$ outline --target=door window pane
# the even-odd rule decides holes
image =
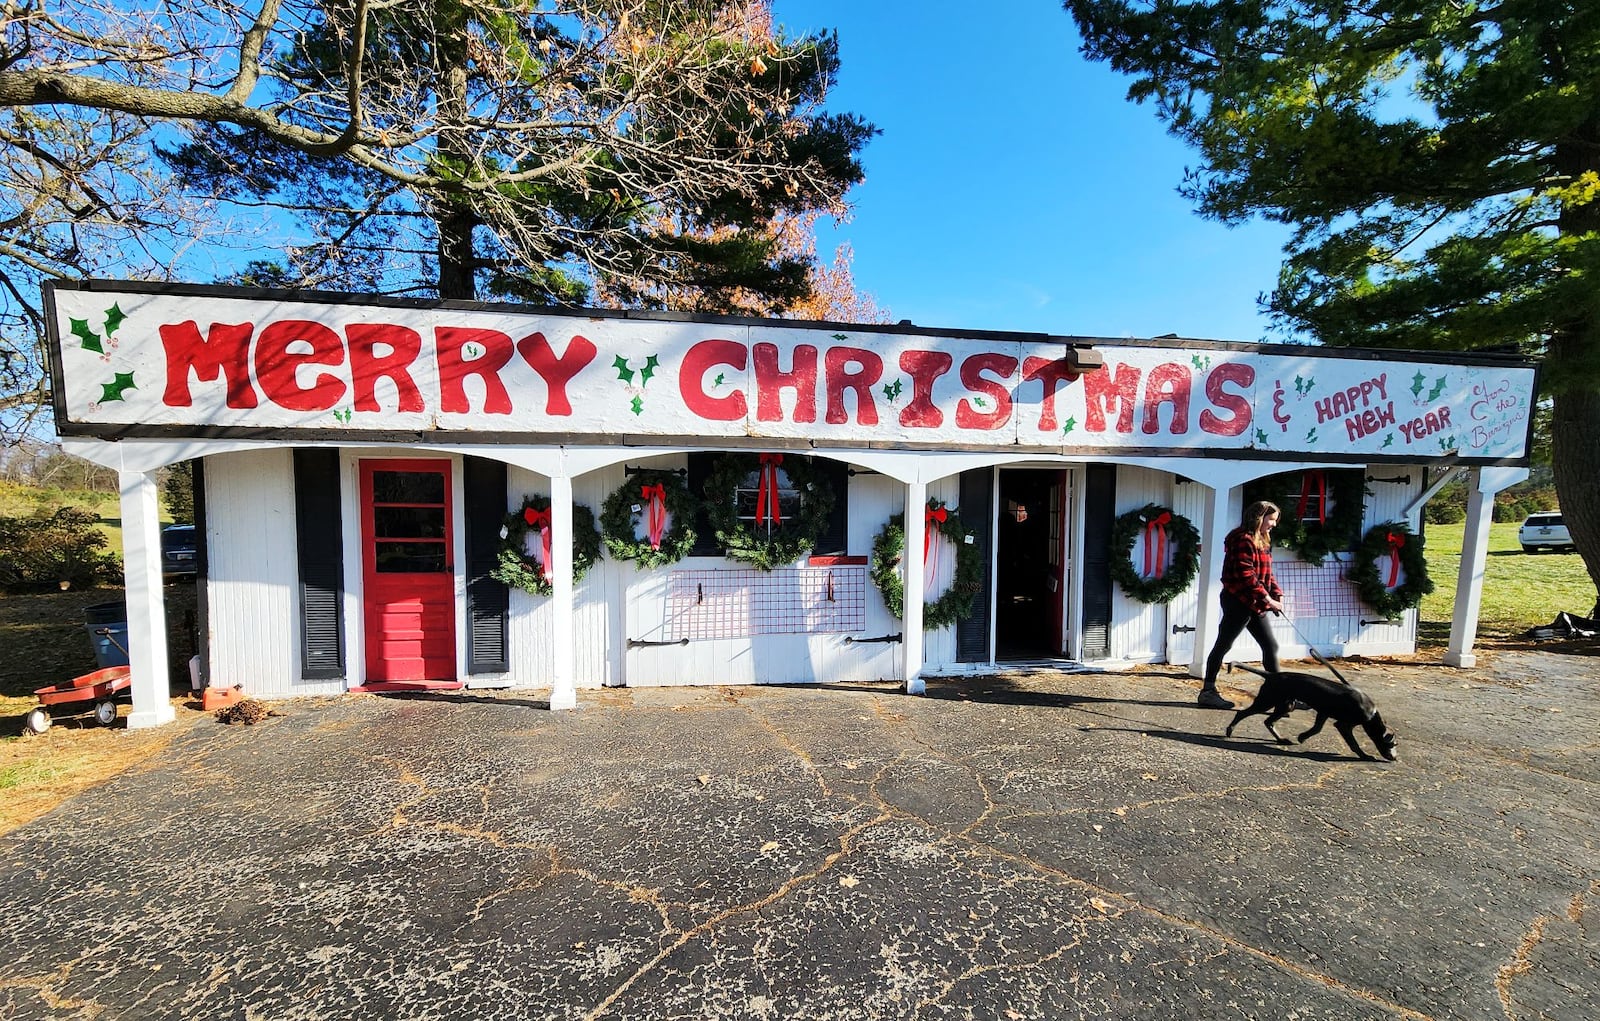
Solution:
[[[442,507],[380,507],[373,508],[375,537],[401,539],[430,538],[445,538],[445,513]]]
[[[374,543],[375,565],[377,573],[442,573],[446,571],[445,545],[441,542],[401,542],[380,540]]]
[[[441,472],[375,471],[373,475],[373,499],[375,503],[441,504],[445,503],[444,476]]]

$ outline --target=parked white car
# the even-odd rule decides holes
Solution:
[[[1545,512],[1529,515],[1519,528],[1518,536],[1523,552],[1533,553],[1543,549],[1554,549],[1571,550],[1575,548],[1569,531],[1560,512]]]

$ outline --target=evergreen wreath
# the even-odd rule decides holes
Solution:
[[[1359,541],[1366,493],[1362,469],[1307,469],[1268,476],[1245,485],[1244,496],[1246,505],[1261,500],[1270,501],[1280,508],[1279,522],[1273,533],[1274,544],[1293,551],[1300,560],[1319,566],[1330,554],[1351,549]],[[1310,483],[1308,472],[1322,472],[1324,483],[1323,500],[1332,504],[1325,521],[1299,518],[1298,512],[1301,496]]]
[[[1399,617],[1404,610],[1418,606],[1424,596],[1432,592],[1435,586],[1428,575],[1423,540],[1403,522],[1391,521],[1374,527],[1368,531],[1356,549],[1346,578],[1354,584],[1362,602],[1390,619]],[[1397,559],[1405,577],[1396,587],[1390,588],[1388,582]]]
[[[813,549],[826,530],[836,497],[810,457],[791,455],[730,453],[716,459],[703,487],[707,520],[727,558],[745,563],[765,572],[792,562]],[[800,493],[798,512],[781,520],[777,526],[742,520],[734,492],[754,473],[760,485],[766,485],[768,472],[774,469],[787,476],[790,488]]]
[[[982,589],[984,564],[976,545],[967,543],[964,526],[954,512],[948,511],[942,501],[930,499],[927,505],[928,511],[935,515],[935,521],[927,524],[954,543],[957,554],[955,574],[948,589],[936,601],[924,603],[923,630],[930,631],[945,628],[970,615],[975,596]],[[874,539],[870,575],[877,586],[891,615],[903,619],[905,590],[901,567],[905,545],[904,515],[893,515]],[[944,516],[942,521],[937,519],[941,511]]]
[[[1195,526],[1186,518],[1165,507],[1152,503],[1140,509],[1124,513],[1115,520],[1111,540],[1111,574],[1129,597],[1144,603],[1165,604],[1189,588],[1199,571],[1200,535]],[[1139,534],[1145,534],[1147,543],[1153,540],[1153,527],[1165,529],[1172,556],[1171,567],[1162,563],[1150,577],[1142,576],[1134,566],[1131,555]],[[1146,563],[1151,559],[1147,548]]]
[[[696,541],[694,522],[696,504],[680,474],[672,471],[647,469],[636,472],[608,496],[602,507],[601,526],[606,548],[614,559],[634,561],[636,569],[654,568],[678,562],[688,555]],[[663,503],[669,522],[661,538],[659,548],[654,548],[647,538],[638,538],[637,525],[642,519],[647,521],[648,507],[643,490],[656,486],[663,487]]]
[[[548,514],[552,502],[544,495],[525,496],[519,510],[507,516],[500,532],[501,544],[495,568],[491,570],[490,577],[507,585],[536,595],[549,596],[554,589],[537,558],[526,551],[530,532],[534,532],[533,525],[540,515]],[[601,557],[601,536],[596,528],[592,511],[587,506],[573,504],[573,580],[579,581]]]

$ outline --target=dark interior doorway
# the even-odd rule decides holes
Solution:
[[[1051,469],[1002,469],[999,474],[999,491],[996,590],[996,661],[1010,661],[1050,657],[1060,655],[1060,598],[1059,555],[1052,552],[1052,544],[1059,541],[1063,471]]]

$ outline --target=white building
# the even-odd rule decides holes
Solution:
[[[1166,340],[1143,341],[387,300],[381,298],[96,282],[49,287],[57,426],[69,451],[120,471],[136,727],[170,720],[155,470],[195,457],[202,530],[202,655],[205,677],[264,698],[411,686],[550,687],[553,708],[571,707],[579,687],[899,680],[915,694],[926,675],[991,671],[1019,661],[1174,662],[1198,675],[1216,625],[1222,535],[1237,523],[1245,497],[1271,476],[1284,509],[1307,520],[1360,509],[1360,531],[1394,522],[1420,529],[1422,504],[1447,473],[1469,472],[1472,497],[1448,660],[1470,667],[1493,493],[1526,477],[1536,370],[1523,359]],[[666,504],[632,490],[674,478],[729,508],[747,535],[791,528],[834,496],[834,511],[815,521],[814,552],[769,571],[726,558],[704,520],[688,557],[646,569],[608,556],[574,579],[574,533],[612,501],[632,534],[611,536],[641,550]],[[1348,553],[1314,566],[1280,549],[1275,566],[1290,606],[1278,633],[1285,655],[1397,654],[1414,649],[1416,611],[1390,619],[1363,604],[1347,579]],[[874,543],[893,515],[905,515],[902,572],[939,600],[963,556],[980,571],[970,613],[953,626],[924,629],[924,602],[910,597],[899,619],[868,575]],[[522,547],[550,594],[509,589],[488,576],[527,497],[550,507]],[[1156,578],[1188,556],[1198,558],[1198,579],[1168,602],[1137,602],[1111,579],[1115,557],[1129,557],[1139,578]],[[1142,526],[1130,545],[1112,542],[1120,517],[1153,504],[1172,513],[1173,524]],[[962,523],[926,534],[940,504]],[[664,549],[686,525],[658,519]],[[1199,544],[1181,542],[1181,521],[1193,523]],[[789,459],[762,468],[758,453]],[[1256,654],[1247,635],[1235,655]]]

